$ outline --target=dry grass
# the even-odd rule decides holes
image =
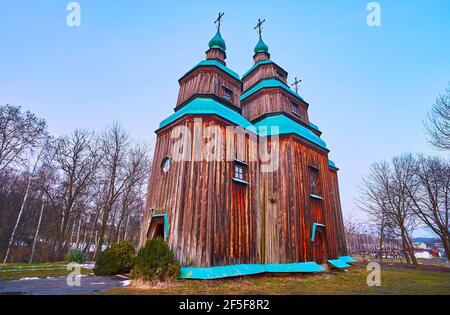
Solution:
[[[435,295],[450,294],[450,270],[429,270],[404,268],[398,265],[392,266],[387,265],[383,266],[381,287],[368,287],[366,283],[367,273],[364,265],[359,265],[351,268],[347,271],[334,271],[326,273],[311,275],[266,275],[219,280],[179,280],[173,283],[166,284],[162,283],[150,284],[136,283],[129,287],[114,289],[107,294],[168,295],[227,295],[231,294],[248,295],[279,295],[283,294],[298,295],[317,295],[330,294],[334,295],[347,294],[430,294]]]
[[[43,263],[31,264],[19,263],[17,264],[10,264],[0,265],[0,280],[11,280],[32,277],[43,278],[50,277],[67,276],[71,271],[66,271],[66,264],[62,263]],[[81,268],[81,274],[88,275],[92,274],[92,270],[90,269]]]

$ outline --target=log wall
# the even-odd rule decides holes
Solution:
[[[286,92],[283,92],[279,89],[265,89],[255,95],[251,96],[247,99],[243,100],[242,105],[242,115],[251,121],[252,121],[268,113],[279,112],[284,112],[300,120],[309,126],[309,120],[306,105],[300,102],[295,98],[291,96]],[[298,115],[294,115],[292,112],[292,103],[297,104],[298,111]]]
[[[223,97],[223,86],[233,92],[233,100],[230,102],[235,106],[240,108],[240,104],[241,86],[240,82],[234,79],[212,67],[203,67],[195,70],[180,81],[180,88],[177,103],[177,107],[181,105],[193,96],[197,94],[208,94]]]
[[[165,157],[171,156],[171,150],[176,140],[171,138],[172,127],[179,125],[187,127],[193,134],[192,142],[196,139],[202,139],[205,128],[217,125],[223,138],[235,136],[226,127],[230,123],[213,116],[202,116],[201,122],[190,116],[159,131],[155,148],[154,163],[149,182],[147,206],[142,233],[143,240],[153,214],[168,214],[169,224],[169,245],[183,265],[201,267],[237,264],[272,263],[283,263],[312,261],[316,258],[318,250],[311,241],[311,236],[313,223],[325,224],[325,251],[329,259],[345,254],[345,242],[339,204],[336,173],[329,168],[328,163],[327,152],[308,144],[296,136],[282,136],[280,143],[280,166],[277,171],[270,173],[261,173],[256,155],[258,151],[256,139],[248,136],[241,142],[235,140],[231,146],[244,148],[244,156],[238,159],[248,162],[248,186],[234,181],[234,161],[174,161],[168,173],[163,173],[160,165]],[[318,167],[323,200],[312,199],[309,195],[309,166]],[[226,156],[227,148],[225,142],[221,152]],[[210,153],[203,152],[201,157],[206,158]],[[203,139],[203,144],[209,140]],[[193,158],[195,153],[191,152]]]
[[[249,186],[257,186],[257,180],[255,176],[258,165],[257,161],[250,162],[248,167],[255,172],[249,172],[249,185],[235,183],[232,179],[234,175],[234,161],[205,161],[209,153],[202,153],[202,161],[174,161],[168,173],[163,173],[160,166],[164,158],[172,155],[171,151],[175,140],[171,139],[171,129],[164,129],[158,135],[154,158],[154,166],[152,170],[148,192],[147,208],[156,210],[148,210],[144,227],[148,225],[152,214],[157,213],[161,214],[167,213],[169,217],[169,244],[183,265],[204,266],[246,263],[258,263],[259,251],[257,244],[258,227],[257,223],[258,217],[256,192],[250,191]],[[226,129],[228,123],[216,118],[204,116],[201,122],[195,121],[192,116],[178,124],[186,127],[193,133],[192,144],[195,138],[202,139],[203,130],[211,126],[217,126],[220,130],[224,140],[234,134]],[[250,160],[248,155],[257,152],[255,142],[248,140],[241,142],[235,141],[235,146],[240,145],[245,147],[243,159]],[[226,154],[227,150],[224,143],[222,154]],[[191,156],[193,160],[195,152],[193,151]],[[207,141],[203,139],[203,145]]]
[[[261,65],[256,69],[254,70],[246,76],[243,80],[243,91],[247,90],[253,86],[261,80],[266,78],[275,77],[286,84],[287,84],[287,73],[280,67],[273,63]]]

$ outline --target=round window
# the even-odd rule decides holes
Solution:
[[[170,170],[172,162],[172,159],[169,157],[167,157],[163,159],[161,166],[163,172],[166,173]]]

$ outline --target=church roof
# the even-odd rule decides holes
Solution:
[[[214,48],[223,50],[224,52],[226,49],[226,45],[224,40],[222,37],[220,32],[218,31],[215,35],[210,41],[209,44],[209,48],[212,49]]]
[[[262,60],[260,61],[259,61],[252,66],[252,68],[250,68],[242,77],[244,78],[245,77],[255,69],[259,66],[262,65],[267,64],[271,64],[275,63],[271,60]]]
[[[329,160],[329,162],[328,163],[330,167],[337,168],[334,162],[335,161]]]
[[[242,101],[244,100],[255,93],[261,90],[261,89],[268,88],[280,87],[293,95],[303,101],[305,100],[298,94],[292,90],[286,85],[282,82],[276,79],[268,79],[260,82],[257,85],[250,89],[241,96],[240,100]]]
[[[179,110],[160,123],[160,129],[170,124],[180,118],[186,115],[216,115],[229,121],[247,130],[264,137],[268,136],[286,134],[295,134],[327,150],[326,143],[318,136],[308,128],[296,122],[284,115],[271,116],[263,119],[254,124],[253,124],[237,112],[222,104],[218,101],[214,99],[205,97],[199,97],[194,99]],[[274,130],[272,127],[279,128]]]
[[[187,74],[196,69],[203,66],[211,66],[216,67],[225,72],[236,79],[240,81],[240,78],[238,74],[230,69],[220,62],[216,60],[203,60],[198,64],[186,73]]]
[[[305,139],[327,150],[326,143],[318,136],[313,132],[307,128],[296,122],[284,115],[278,115],[276,116],[271,116],[263,119],[255,124],[258,130],[260,136],[269,136],[277,134],[296,134]],[[278,127],[278,131],[272,129],[272,127]]]
[[[319,131],[320,131],[319,127],[315,124],[311,122],[309,122],[310,127],[311,127],[316,130]]]
[[[179,110],[160,123],[160,129],[166,126],[185,115],[193,114],[210,115],[216,115],[221,117],[231,122],[244,128],[249,128],[254,130],[254,126],[250,122],[237,112],[224,105],[217,101],[211,98],[198,97],[194,99]]]
[[[258,42],[255,48],[254,47],[254,52],[257,53],[268,53],[269,48],[268,47],[264,42],[262,38],[263,37],[260,37]]]

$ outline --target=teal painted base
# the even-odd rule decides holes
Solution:
[[[304,263],[280,264],[248,264],[224,266],[202,268],[188,267],[182,267],[181,270],[180,279],[216,279],[257,274],[266,273],[311,273],[324,271],[325,269],[319,265],[313,262],[302,262]]]
[[[328,260],[328,263],[332,265],[332,266],[336,268],[341,269],[346,268],[351,266],[347,264],[347,263],[339,259],[334,259],[336,260]]]

